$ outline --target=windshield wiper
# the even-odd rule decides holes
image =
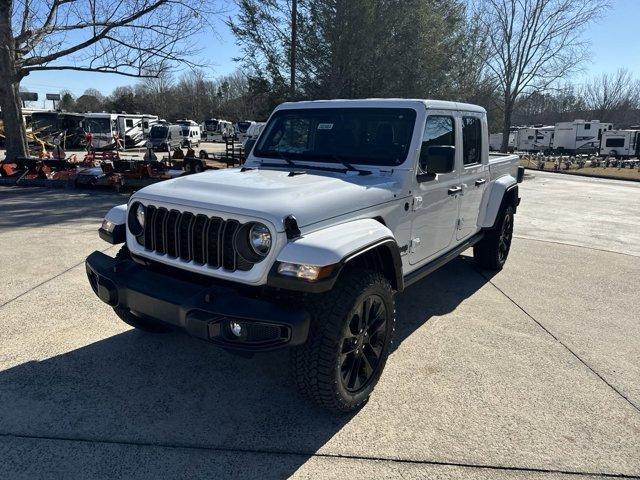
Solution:
[[[298,165],[290,159],[284,155],[280,152],[276,150],[273,150],[269,152],[271,153],[275,153],[277,156],[279,158],[283,160],[289,165],[293,167],[298,167]]]
[[[346,167],[348,171],[355,171],[359,173],[361,175],[370,175],[372,172],[368,170],[359,169],[348,162],[341,157],[335,154],[331,154],[332,158]]]

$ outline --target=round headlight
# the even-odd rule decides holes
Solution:
[[[131,205],[129,210],[128,219],[128,224],[130,232],[136,237],[141,235],[144,231],[144,226],[145,208],[140,202],[136,202]]]
[[[254,252],[261,256],[266,256],[271,247],[272,239],[269,229],[264,224],[256,223],[250,228],[249,235],[249,243]]]
[[[136,219],[139,225],[143,228],[144,228],[145,215],[145,209],[143,205],[142,204],[138,204],[135,211]]]

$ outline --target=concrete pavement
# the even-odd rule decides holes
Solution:
[[[336,418],[301,401],[288,377],[286,351],[248,359],[233,356],[182,334],[148,335],[130,329],[94,296],[86,282],[82,261],[91,250],[109,248],[95,234],[99,219],[109,206],[127,200],[124,196],[12,188],[0,188],[0,277],[8,280],[0,293],[0,450],[0,478],[287,478],[452,478],[495,479],[631,477],[640,475],[640,309],[637,303],[640,257],[637,240],[639,184],[575,179],[541,172],[521,185],[522,204],[516,218],[516,236],[506,268],[495,276],[477,269],[466,255],[399,295],[397,345],[371,401],[358,414]]]

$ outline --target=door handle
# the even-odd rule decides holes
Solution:
[[[453,187],[448,189],[448,194],[451,195],[456,195],[462,192],[462,187],[458,186],[457,187]]]
[[[479,179],[475,181],[475,185],[478,186],[479,186],[485,183],[487,181],[484,179]]]

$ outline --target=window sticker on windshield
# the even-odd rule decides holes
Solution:
[[[319,123],[317,129],[318,130],[330,130],[333,128],[334,124],[332,123]]]

